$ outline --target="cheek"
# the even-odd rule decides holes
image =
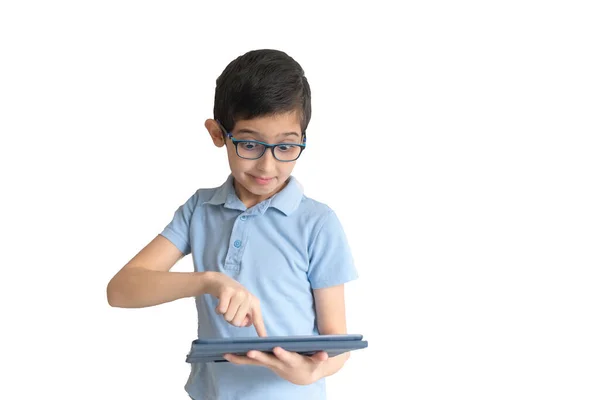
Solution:
[[[228,161],[231,168],[232,169],[237,169],[238,165],[240,164],[239,161],[243,161],[237,155],[234,147],[228,144],[227,147],[227,151]]]
[[[228,151],[229,164],[232,171],[237,172],[244,172],[250,170],[252,167],[251,161],[246,160],[239,158],[235,152],[235,150],[232,151],[234,152]]]
[[[282,175],[288,176],[291,175],[291,174],[296,162],[292,162],[290,163],[280,163],[278,170],[279,170],[281,176]]]

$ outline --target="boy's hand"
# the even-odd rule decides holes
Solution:
[[[327,352],[319,352],[311,356],[306,356],[293,352],[287,351],[280,347],[275,347],[273,351],[274,355],[254,350],[247,353],[247,357],[228,354],[223,357],[231,363],[242,365],[253,365],[266,367],[271,369],[279,376],[297,385],[307,385],[315,382],[322,378],[322,367],[328,358]]]
[[[253,324],[259,337],[265,337],[267,334],[261,312],[259,300],[238,282],[226,275],[216,272],[210,279],[207,292],[220,300],[216,309],[217,313],[222,314],[227,321],[233,325],[239,327],[247,327]]]

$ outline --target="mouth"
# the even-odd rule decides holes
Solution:
[[[253,179],[254,181],[260,185],[266,185],[272,182],[275,179],[272,177],[259,177],[251,175],[250,175]]]

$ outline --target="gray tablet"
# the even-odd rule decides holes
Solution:
[[[250,350],[256,350],[271,353],[275,347],[280,347],[286,350],[306,355],[311,355],[320,351],[325,351],[331,357],[350,351],[366,348],[368,344],[360,334],[346,334],[342,335],[319,335],[297,336],[257,337],[235,338],[222,338],[200,339],[194,340],[186,359],[187,363],[212,362],[228,362],[223,358],[224,354],[246,355]]]

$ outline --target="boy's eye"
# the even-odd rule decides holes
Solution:
[[[244,150],[252,150],[256,149],[257,145],[257,144],[249,142],[242,142],[241,144]]]
[[[277,148],[278,151],[282,151],[285,152],[290,150],[292,146],[283,144],[285,145],[278,145]]]

